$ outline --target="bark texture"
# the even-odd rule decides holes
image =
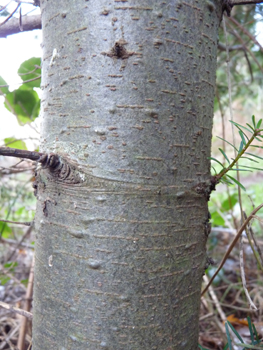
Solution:
[[[53,152],[60,155],[64,171],[40,170],[38,176],[38,191],[35,289],[34,294],[34,350],[95,350],[99,349],[120,350],[190,350],[197,349],[200,290],[205,261],[207,204],[210,182],[210,153],[217,46],[217,33],[222,11],[222,0],[171,0],[167,1],[145,0],[59,0],[55,1],[41,0],[43,24],[42,133],[41,152]]]

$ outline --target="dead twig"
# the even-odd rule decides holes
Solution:
[[[208,289],[219,272],[223,266],[225,262],[229,256],[232,250],[239,239],[240,236],[247,225],[253,217],[253,215],[257,213],[263,206],[263,203],[260,205],[252,211],[248,218],[247,218],[241,226],[236,235],[234,239],[231,243],[220,264],[218,268],[210,280],[208,284],[202,292],[201,295],[202,297]]]
[[[4,302],[0,301],[0,307],[2,307],[8,310],[12,311],[28,318],[28,319],[32,319],[33,317],[32,313],[26,311],[21,309],[8,304]]]

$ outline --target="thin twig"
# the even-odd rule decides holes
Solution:
[[[30,226],[32,225],[32,222],[22,222],[12,221],[8,220],[0,219],[0,222],[4,222],[9,223],[21,225]]]
[[[211,298],[214,302],[219,315],[222,321],[225,322],[226,320],[227,319],[225,314],[221,307],[221,306],[212,286],[210,286],[209,289],[209,293],[211,297]],[[203,277],[204,282],[207,284],[209,283],[208,277],[205,274]]]
[[[244,50],[244,47],[241,45],[232,45],[234,46],[230,46],[228,49],[229,53],[231,51]],[[219,42],[218,45],[218,49],[222,51],[226,51],[227,50],[226,45],[223,45],[225,44]]]
[[[253,302],[251,298],[247,289],[246,282],[246,280],[244,268],[244,264],[243,247],[243,238],[241,234],[240,236],[240,270],[243,287],[245,294],[250,305],[250,307],[251,309],[256,311],[258,310],[256,306]]]
[[[263,48],[261,44],[255,39],[255,37],[248,32],[235,18],[230,17],[229,20],[230,21],[234,23],[243,33],[247,35],[250,39],[251,40],[258,46],[259,46],[260,49],[263,53]]]
[[[259,244],[256,238],[255,237],[254,233],[250,224],[248,227],[248,232],[252,239],[256,247],[258,252],[260,262],[259,260],[258,263],[260,267],[261,265],[261,269],[263,269],[263,255]],[[253,216],[253,218],[259,219],[262,220],[257,216]]]
[[[210,286],[217,275],[219,271],[220,271],[230,254],[235,245],[239,239],[240,236],[247,225],[253,217],[253,215],[257,213],[263,206],[263,203],[253,210],[249,216],[244,222],[237,233],[234,239],[231,243],[220,264],[218,268],[210,280],[208,284],[203,291],[202,290],[201,296],[203,296]]]
[[[26,287],[21,283],[22,282],[18,280],[20,279],[17,279],[14,275],[9,272],[13,267],[13,262],[10,267],[6,269],[5,267],[0,264],[0,269],[1,273],[10,278],[10,280],[13,280],[13,282],[20,286],[24,291],[26,291]]]
[[[37,65],[35,65],[35,67],[32,71],[24,73],[18,73],[19,76],[30,75],[28,74],[33,74],[36,70],[41,69],[41,67]]]
[[[33,258],[29,276],[27,290],[25,298],[25,303],[24,310],[28,312],[31,308],[32,299],[33,291],[34,270],[34,256]],[[28,321],[26,317],[21,318],[21,325],[18,338],[17,345],[18,349],[23,350],[24,350],[25,341],[27,326],[27,321]]]
[[[18,9],[19,8],[21,4],[19,3],[16,8],[4,21],[0,23],[0,27],[4,25],[14,14]]]
[[[16,244],[11,253],[6,257],[6,261],[11,261],[18,248],[20,247],[22,243],[25,239],[30,234],[32,230],[32,224],[26,231],[19,241],[16,241]]]
[[[5,6],[1,6],[0,11],[0,12],[7,8],[8,6],[13,0],[10,0]]]
[[[12,311],[28,318],[28,319],[32,319],[33,317],[32,313],[26,311],[13,306],[1,301],[0,302],[0,307],[2,307],[8,310]]]
[[[41,75],[40,75],[36,77],[28,80],[23,81],[19,83],[12,84],[13,85],[22,85],[22,84],[31,82],[36,80],[41,79]],[[9,87],[11,84],[8,84],[4,85],[0,85],[0,88],[7,87]],[[27,74],[29,74],[28,72]]]

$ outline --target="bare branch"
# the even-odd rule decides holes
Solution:
[[[1,302],[0,300],[0,307],[2,307],[9,310],[19,314],[26,317],[30,319],[34,318],[33,317],[32,313],[26,311],[13,306],[8,304],[4,302]]]
[[[237,20],[233,18],[229,18],[229,20],[239,27],[243,33],[247,35],[257,46],[259,46],[260,49],[263,53],[263,47],[261,45],[252,34],[243,27]]]
[[[36,80],[41,79],[41,75],[40,75],[36,77],[28,80],[25,80],[19,83],[13,84],[14,85],[21,85],[25,83],[31,82]],[[11,86],[9,85],[11,84],[7,84],[5,85],[0,85],[0,88],[7,87]],[[25,74],[31,74],[29,73],[31,72],[27,73]],[[38,67],[37,69],[39,69]]]
[[[15,9],[4,21],[0,23],[0,27],[4,25],[5,23],[9,21],[9,20],[14,14],[18,9],[19,8],[21,4],[19,3]]]
[[[0,219],[0,222],[3,222],[15,224],[19,224],[27,226],[31,226],[32,224],[32,222],[22,222],[12,221],[8,220]]]
[[[0,155],[8,156],[13,157],[29,159],[35,161],[39,161],[40,157],[44,155],[43,153],[27,151],[28,150],[22,150],[13,148],[5,147],[0,147]]]
[[[228,249],[223,258],[219,266],[214,274],[211,278],[209,282],[204,289],[201,294],[202,297],[208,289],[212,283],[214,279],[217,275],[219,271],[220,271],[231,252],[237,242],[243,231],[246,227],[255,214],[263,207],[263,204],[262,204],[260,205],[252,211],[248,218],[245,220],[239,229],[235,237],[228,248]]]
[[[4,38],[8,36],[14,34],[19,33],[21,32],[19,26],[19,18],[13,18],[10,20],[4,25],[0,27],[0,38]],[[40,29],[42,28],[41,19],[41,15],[33,15],[31,16],[26,16],[22,17],[23,23],[23,31],[30,31],[36,29]]]
[[[243,5],[256,4],[263,3],[263,1],[261,0],[244,0],[246,1],[242,0],[229,0],[229,4],[232,6],[239,5]]]
[[[234,45],[230,47],[229,46],[228,51],[243,50],[244,50],[244,47],[241,45]],[[222,51],[226,51],[226,49],[227,49],[225,44],[219,42],[218,45],[218,49]]]

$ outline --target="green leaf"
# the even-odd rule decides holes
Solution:
[[[247,154],[256,158],[263,160],[263,157],[261,157],[257,155],[247,152],[244,154]],[[244,158],[243,156],[242,158]]]
[[[237,168],[236,168],[232,168],[227,171],[248,171],[253,172],[247,169]]]
[[[7,238],[9,238],[12,233],[12,229],[8,226],[8,224],[4,222],[0,222],[0,237]]]
[[[199,343],[198,346],[201,350],[207,350],[209,349],[203,348]]]
[[[253,329],[255,337],[256,337],[256,342],[259,343],[260,342],[258,334],[254,324],[252,324]]]
[[[231,176],[227,174],[226,176],[228,177],[235,183],[245,191],[246,191],[245,187],[237,180]]]
[[[242,159],[247,159],[253,162],[259,163],[259,162],[255,160],[248,157],[242,156],[241,160]],[[263,159],[263,158],[262,157],[262,159]]]
[[[258,130],[260,128],[262,121],[262,119],[260,119],[257,124],[256,127]]]
[[[227,343],[224,348],[223,350],[227,350],[228,348],[228,343]]]
[[[9,91],[8,87],[0,87],[0,95],[9,93]],[[6,81],[0,76],[0,85],[7,85]]]
[[[225,168],[221,162],[216,159],[212,157],[208,157],[208,159],[214,160],[216,162],[221,165],[223,169]]]
[[[244,343],[236,343],[237,346],[241,346],[245,348],[244,349],[248,350],[246,349],[258,350],[262,350],[263,348],[262,346],[257,346]]]
[[[244,129],[251,133],[253,132],[249,129],[233,121],[229,120],[231,123],[235,125],[238,129],[242,131],[242,129]],[[246,135],[245,136],[248,138]]]
[[[20,124],[30,123],[38,116],[40,108],[40,100],[37,93],[33,90],[23,85],[18,89],[6,94],[6,100],[5,105],[8,110],[15,114]]]
[[[245,124],[250,127],[252,130],[254,134],[255,129],[248,123]]]
[[[27,287],[28,283],[28,279],[22,279],[20,282]]]
[[[238,201],[238,193],[236,192],[226,198],[222,203],[221,205],[221,209],[223,212],[227,212],[231,209],[233,209],[235,205]]]
[[[254,335],[252,325],[251,320],[249,316],[247,316],[248,325],[250,334],[250,338],[252,342],[253,345],[257,343],[255,341],[254,339]],[[242,342],[244,342],[243,340]]]
[[[261,168],[252,167],[243,165],[239,165],[241,166],[248,169],[256,170],[263,171],[263,169]]]
[[[230,162],[224,151],[220,148],[219,149],[220,151],[229,164],[230,164]]]
[[[4,141],[5,142],[5,146],[9,146],[10,148],[10,144],[12,148],[22,149],[23,150],[27,150],[27,148],[25,142],[21,140],[16,139],[16,138],[11,137],[9,138],[5,138]]]
[[[225,221],[223,217],[216,211],[211,213],[211,220],[213,224],[213,226],[223,226],[225,225]]]
[[[13,261],[9,261],[11,262],[8,262],[4,264],[4,268],[9,269],[13,272],[14,272],[14,268],[18,266],[18,263]]]
[[[41,67],[40,69],[41,63],[41,59],[39,58],[33,57],[28,60],[24,61],[20,66],[18,70],[18,73],[23,81],[30,80],[41,76]],[[41,79],[40,77],[38,80],[34,80],[25,84],[29,87],[40,87]]]
[[[8,281],[10,281],[11,278],[7,276],[3,275],[0,275],[0,283],[1,285],[5,285]]]
[[[217,172],[215,168],[211,165],[212,170],[213,168],[214,174],[217,174]]]
[[[227,321],[225,324],[226,334],[228,342],[229,350],[233,350],[232,347],[232,342],[229,331],[228,325]]]
[[[232,325],[229,321],[227,321],[228,325],[239,340],[243,343],[244,342],[242,338]]]
[[[232,182],[227,179],[226,178],[225,176],[221,178],[220,181],[220,182],[225,184],[228,185],[234,185]]]
[[[232,144],[226,140],[218,136],[216,137],[227,143],[231,146],[237,151],[238,151],[236,147]]]
[[[255,137],[256,140],[260,142],[262,142],[262,139],[261,141],[258,135],[257,137]]]
[[[252,122],[254,126],[255,130],[256,128],[255,116],[253,114],[252,118]]]
[[[238,153],[241,153],[243,149],[244,145],[242,140],[239,147],[239,149]]]
[[[258,148],[263,149],[263,146],[254,145],[250,145],[250,147]]]
[[[244,135],[244,133],[240,130],[239,129],[239,134],[241,138],[244,145],[246,145],[246,141]]]

